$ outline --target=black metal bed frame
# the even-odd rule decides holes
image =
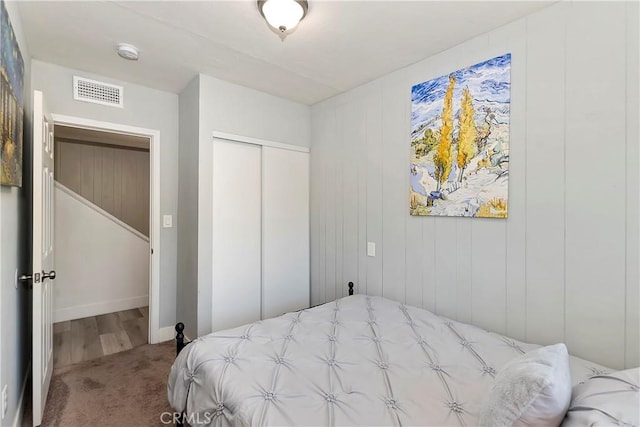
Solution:
[[[176,358],[185,346],[186,347],[191,341],[185,341],[184,330],[185,326],[182,322],[178,322],[175,326],[176,336],[175,338],[176,342]],[[351,296],[354,294],[354,283],[349,281],[348,286],[348,295]],[[180,427],[181,427],[185,424],[183,422],[184,412],[181,416],[179,421],[175,424]]]

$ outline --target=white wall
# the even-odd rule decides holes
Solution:
[[[31,191],[31,143],[32,101],[29,78],[31,63],[28,47],[24,38],[19,12],[15,2],[5,1],[6,8],[24,60],[24,99],[25,103],[23,177],[23,188],[1,186],[0,191],[0,268],[0,387],[8,385],[8,407],[7,414],[1,423],[4,427],[22,419],[17,411],[22,390],[31,358],[30,293],[24,286],[15,287],[15,278],[16,270],[20,275],[30,271],[30,244],[29,225],[31,214],[31,207],[28,202]]]
[[[81,318],[146,306],[148,305],[149,277],[149,242],[140,233],[115,222],[106,212],[101,213],[99,208],[77,195],[72,195],[56,186],[55,191],[55,231],[56,257],[55,261],[57,277],[53,295],[54,322]]]
[[[197,337],[197,320],[198,294],[198,223],[197,219],[198,211],[198,160],[199,138],[199,77],[195,77],[179,95],[179,129],[180,135],[179,158],[179,172],[178,237],[178,247],[177,270],[178,278],[176,302],[177,320],[185,324],[185,332],[188,337]]]
[[[192,91],[197,84],[193,81],[180,96],[184,99],[184,108],[181,102],[180,120],[192,124],[193,115],[198,114],[199,134],[199,143],[197,151],[192,146],[181,148],[181,159],[190,166],[197,158],[197,212],[192,212],[186,217],[180,218],[181,224],[197,224],[197,236],[211,236],[212,198],[212,132],[217,131],[306,147],[310,147],[310,118],[308,106],[290,101],[201,74],[197,78],[198,95],[197,108]],[[212,252],[211,239],[198,238],[197,252],[183,255],[178,259],[180,272],[184,268],[197,269],[197,296],[198,305],[197,334],[201,335],[211,331],[211,262]],[[181,163],[180,182],[193,182],[193,169],[183,168]],[[181,319],[181,312],[176,316]]]
[[[120,81],[109,78],[34,60],[32,68],[32,88],[44,92],[50,111],[54,113],[159,130],[160,134],[160,215],[177,215],[178,185],[178,95]],[[160,239],[160,307],[159,315],[160,327],[172,326],[175,321],[176,302],[177,228],[161,228]],[[124,86],[124,108],[115,108],[73,100],[73,75],[77,75]]]
[[[312,107],[311,235],[312,239],[312,303],[321,303],[347,294],[346,282],[355,281],[358,292],[389,297],[520,339],[543,344],[565,341],[573,354],[617,368],[639,365],[638,265],[638,3],[573,2],[560,3]],[[509,218],[505,220],[434,217],[412,217],[408,216],[410,103],[410,86],[505,53],[512,52]],[[366,241],[377,243],[377,257],[366,257]]]
[[[200,82],[201,130],[206,132],[206,142],[211,145],[211,131],[216,131],[306,147],[311,146],[309,108],[305,105],[211,77],[202,73],[199,77]]]

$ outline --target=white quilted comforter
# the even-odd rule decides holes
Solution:
[[[170,373],[168,385],[169,402],[176,411],[185,411],[191,425],[474,425],[481,406],[497,371],[510,359],[540,346],[524,343],[468,325],[446,319],[424,310],[379,297],[356,295],[313,308],[198,338],[184,349],[175,361]],[[606,370],[601,366],[571,357],[571,372],[573,384]]]

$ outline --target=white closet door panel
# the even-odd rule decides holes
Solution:
[[[263,318],[274,317],[286,312],[308,307],[310,290],[309,273],[309,154],[305,153],[267,147],[262,148],[263,179],[262,183],[263,197],[262,223],[263,227],[263,272]]]
[[[219,140],[214,140],[213,155],[213,219],[212,298],[212,330],[217,331],[260,320],[261,268],[261,147],[253,145]]]

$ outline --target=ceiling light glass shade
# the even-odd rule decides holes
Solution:
[[[268,24],[282,32],[285,32],[294,28],[295,28],[300,21],[305,16],[307,9],[307,1],[287,0],[266,0],[264,1],[258,1],[258,7],[268,23]]]

